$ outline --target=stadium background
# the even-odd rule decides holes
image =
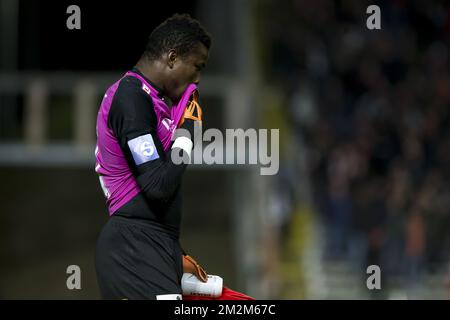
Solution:
[[[221,275],[229,286],[261,299],[445,299],[450,297],[450,113],[450,7],[448,1],[341,1],[209,0],[160,2],[50,1],[0,0],[0,290],[1,299],[99,299],[93,264],[95,240],[108,215],[93,167],[93,146],[95,139],[95,115],[105,88],[139,59],[151,29],[175,12],[186,12],[201,20],[213,36],[213,48],[200,88],[206,128],[280,128],[280,172],[274,176],[260,176],[257,166],[194,166],[188,169],[184,183],[185,211],[181,239],[183,246],[213,274]],[[366,7],[372,3],[381,6],[382,30],[366,29]],[[82,291],[66,289],[66,267],[73,264],[81,266]],[[373,263],[382,267],[382,290],[368,291],[366,268]],[[73,3],[81,7],[81,30],[66,29],[66,8]]]

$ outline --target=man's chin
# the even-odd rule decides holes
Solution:
[[[182,97],[185,90],[185,88],[180,94],[176,95],[173,99],[171,97],[172,102],[177,104],[180,100]]]
[[[170,96],[169,97],[173,104],[178,104],[178,103],[181,99],[184,93],[188,87],[189,85],[189,83],[184,86],[183,87],[180,91],[181,92],[177,92],[177,93]]]
[[[168,95],[167,93],[166,97],[170,99],[171,104],[177,104],[180,99],[181,96],[179,97],[175,95]]]

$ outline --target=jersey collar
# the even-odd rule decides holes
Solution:
[[[138,74],[142,77],[157,91],[157,95],[160,99],[165,100],[164,97],[165,95],[163,89],[157,86],[151,81],[146,77],[145,76],[137,67],[134,67],[131,71],[137,74]]]

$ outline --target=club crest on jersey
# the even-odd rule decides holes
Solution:
[[[151,91],[149,87],[144,83],[142,83],[142,88],[146,93],[150,95]]]
[[[168,118],[165,118],[161,120],[161,122],[168,131],[173,131],[174,129],[174,124],[173,126],[174,121],[173,120]]]

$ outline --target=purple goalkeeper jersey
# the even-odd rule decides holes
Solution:
[[[98,112],[96,129],[97,139],[97,143],[95,151],[96,161],[96,165],[95,169],[99,176],[101,186],[105,195],[110,216],[121,207],[135,197],[141,190],[132,171],[129,166],[123,151],[117,138],[108,126],[108,116],[114,96],[121,81],[124,77],[130,76],[139,79],[142,85],[142,90],[151,97],[153,103],[153,107],[157,117],[157,135],[161,142],[165,151],[169,150],[172,142],[172,138],[178,123],[183,115],[186,103],[192,93],[198,87],[194,84],[190,84],[178,103],[171,108],[157,95],[157,90],[141,76],[134,72],[129,71],[120,79],[107,89]]]

